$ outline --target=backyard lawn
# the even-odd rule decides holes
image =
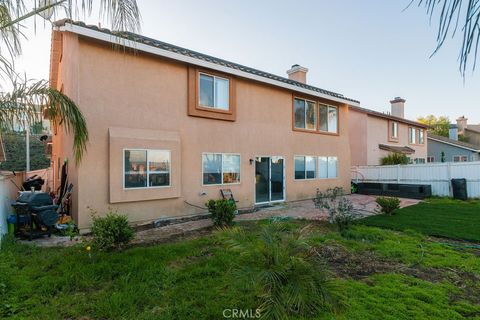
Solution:
[[[239,223],[233,231],[215,231],[205,236],[152,246],[131,248],[121,251],[106,253],[85,250],[84,246],[44,249],[21,245],[7,241],[0,252],[0,318],[35,319],[223,319],[224,309],[256,309],[263,290],[238,275],[239,270],[262,268],[260,260],[246,258],[234,250],[230,243],[241,231],[247,235],[244,245],[258,240],[269,221]],[[426,236],[413,231],[401,232],[360,225],[356,225],[341,236],[332,226],[322,222],[314,222],[305,239],[324,262],[320,268],[328,271],[329,290],[338,300],[338,307],[311,314],[307,317],[291,316],[296,319],[480,319],[480,250],[461,246],[453,247],[429,240]],[[282,221],[287,233],[296,231],[310,223],[304,221]]]
[[[365,225],[388,228],[396,230],[414,229],[427,235],[445,237],[449,238],[480,242],[480,201],[473,200],[466,202],[442,198],[433,198],[425,201],[420,204],[397,210],[395,215],[391,216],[381,215],[374,216],[361,220]]]

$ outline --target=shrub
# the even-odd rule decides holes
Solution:
[[[400,201],[398,198],[392,197],[377,197],[376,199],[376,203],[378,204],[380,208],[380,212],[386,214],[390,215],[394,213],[395,211],[396,210],[400,208]]]
[[[328,189],[326,192],[322,192],[317,188],[316,196],[313,200],[316,208],[321,209],[326,209],[329,214],[329,223],[335,223],[339,232],[342,234],[349,229],[356,215],[354,211],[353,205],[350,200],[345,197],[345,194],[342,188],[337,187],[332,189]]]
[[[134,231],[132,227],[129,226],[127,216],[118,214],[110,211],[105,217],[98,217],[93,212],[92,216],[93,222],[92,227],[93,241],[92,243],[93,247],[99,250],[109,250],[120,247],[129,243],[132,239],[134,235]]]
[[[222,227],[229,226],[233,225],[233,221],[235,214],[236,209],[236,205],[234,201],[222,199],[223,200],[209,200],[206,204],[207,208],[211,215],[211,219],[212,219],[215,226]]]
[[[263,319],[312,318],[320,312],[333,309],[338,306],[337,299],[334,295],[333,286],[328,269],[318,252],[309,242],[309,226],[299,229],[291,229],[287,223],[272,221],[263,227],[260,235],[252,237],[251,234],[239,228],[230,229],[224,233],[225,239],[229,249],[238,253],[239,259],[238,263],[233,270],[235,277],[249,289],[256,292],[257,310]]]
[[[392,153],[380,159],[381,166],[382,165],[395,165],[402,164],[404,165],[409,163],[409,159],[408,158],[405,154],[397,153]]]

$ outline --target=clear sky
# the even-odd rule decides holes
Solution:
[[[360,1],[356,0],[261,0],[202,0],[137,0],[142,16],[142,34],[160,40],[284,76],[291,65],[297,63],[310,69],[306,81],[312,85],[337,92],[361,101],[361,106],[379,111],[389,111],[389,100],[398,95],[406,99],[406,117],[413,119],[426,114],[447,115],[453,122],[458,116],[465,115],[470,123],[480,123],[480,68],[473,75],[470,71],[464,81],[458,70],[459,38],[448,42],[434,57],[428,58],[435,48],[436,20],[430,25],[424,8],[412,7],[403,12],[410,0],[387,1],[383,0]],[[23,56],[17,60],[17,69],[25,72],[29,78],[48,78],[50,39],[50,26],[44,26],[38,18],[36,34],[32,32],[32,23],[27,24],[27,40],[23,41]],[[93,24],[99,24],[96,13],[87,20]]]

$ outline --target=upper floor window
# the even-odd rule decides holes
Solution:
[[[295,127],[297,128],[311,130],[317,130],[317,112],[316,103],[312,101],[296,98],[295,97],[294,101]]]
[[[424,130],[422,129],[418,129],[418,143],[420,144],[424,144]]]
[[[293,118],[294,125],[294,129],[306,130],[316,132],[338,133],[338,111],[337,107],[320,104],[318,104],[314,101],[300,98],[294,98],[294,120]]]
[[[409,127],[409,143],[412,144],[416,144],[416,131],[413,127]]]
[[[229,79],[219,77],[202,73],[200,73],[199,80],[199,106],[223,110],[229,110],[229,94],[230,88]]]
[[[324,105],[319,105],[320,112],[320,123],[319,130],[322,131],[332,133],[337,133],[338,131],[338,114],[337,107]]]
[[[391,132],[390,137],[393,139],[398,139],[398,122],[392,121],[391,124],[391,130],[390,128]]]
[[[128,189],[135,188],[165,187],[170,185],[170,150],[156,150],[134,149],[128,149],[124,151],[124,188]]]
[[[203,184],[206,185],[229,184],[236,183],[240,183],[240,155],[236,154],[208,153],[204,153],[202,157],[203,177]]]

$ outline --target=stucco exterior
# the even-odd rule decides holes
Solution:
[[[333,135],[292,131],[292,101],[296,93],[288,90],[242,78],[236,76],[236,121],[226,121],[188,116],[188,64],[138,52],[134,54],[112,49],[110,45],[66,32],[53,31],[51,80],[54,86],[69,95],[80,107],[86,119],[90,137],[86,153],[80,165],[75,167],[71,152],[72,140],[61,127],[54,131],[53,159],[57,168],[59,162],[68,157],[70,181],[74,184],[73,207],[74,216],[80,228],[88,228],[91,222],[90,208],[102,215],[111,208],[129,216],[130,222],[139,223],[167,217],[177,217],[195,214],[204,211],[193,206],[203,206],[208,199],[219,199],[221,188],[231,188],[240,208],[252,207],[255,202],[255,166],[252,162],[256,156],[283,156],[285,164],[285,202],[313,197],[317,188],[324,189],[337,186],[350,190],[350,149],[349,144],[348,105],[331,102],[339,107],[339,135]],[[124,190],[122,186],[123,165],[122,150],[126,148],[158,148],[171,150],[172,180],[171,187],[158,189]],[[234,153],[241,155],[241,180],[239,184],[219,186],[202,185],[202,156],[203,152]],[[338,177],[333,179],[294,180],[294,155],[329,156],[338,156]]]
[[[413,160],[418,159],[426,160],[428,143],[426,137],[426,131],[424,126],[418,125],[410,121],[404,122],[399,118],[386,115],[377,116],[373,111],[371,114],[369,109],[350,108],[349,115],[349,140],[351,151],[351,161],[353,166],[376,165],[380,165],[380,159],[391,153],[391,151],[381,149],[379,145],[385,145],[393,147],[407,147],[413,150],[413,153],[406,155]],[[420,129],[424,130],[424,144],[413,144],[409,143],[409,127],[419,130]],[[398,123],[398,139],[391,139],[390,124],[392,120]]]

